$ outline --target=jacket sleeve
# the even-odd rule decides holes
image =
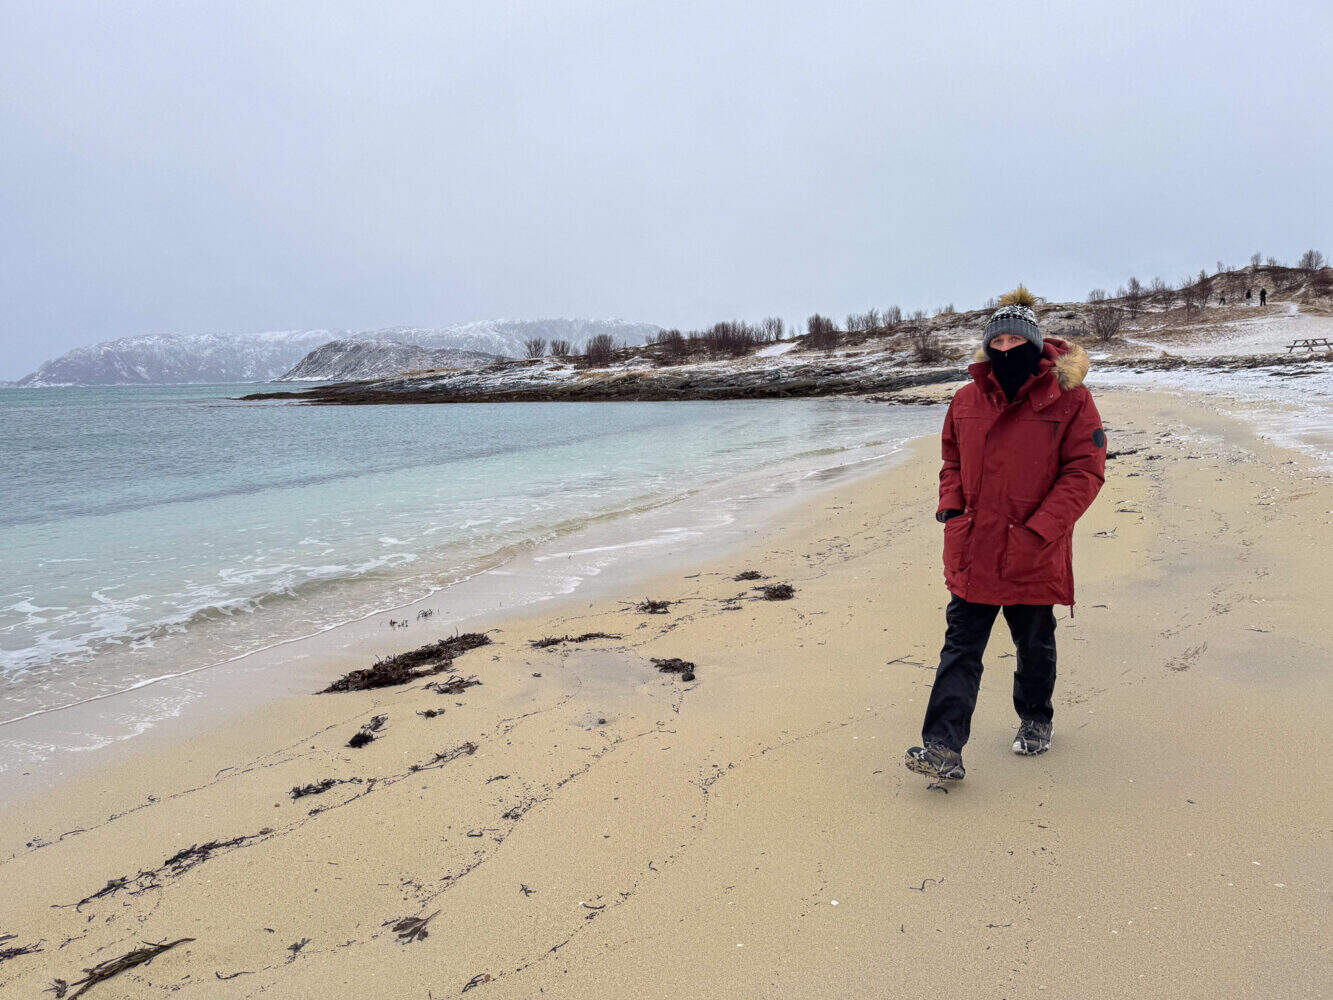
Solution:
[[[1085,390],[1083,400],[1061,439],[1059,473],[1051,489],[1042,503],[1026,522],[1026,526],[1049,542],[1071,531],[1074,524],[1092,503],[1104,482],[1106,450],[1101,420],[1090,393]]]
[[[945,417],[941,438],[942,448],[942,465],[939,476],[939,505],[937,513],[950,509],[957,510],[964,510],[966,505],[963,493],[960,463],[960,454],[953,424],[953,402],[951,401]]]

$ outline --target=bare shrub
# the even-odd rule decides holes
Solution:
[[[554,357],[559,357],[564,358],[569,356],[571,352],[571,345],[569,341],[561,339],[553,339],[550,343],[550,354]]]
[[[598,334],[588,340],[585,345],[583,355],[587,363],[591,366],[600,366],[608,364],[613,360],[615,352],[615,345],[613,337],[609,334]]]
[[[525,340],[524,345],[527,358],[532,359],[540,358],[545,355],[547,347],[547,341],[543,338],[533,338]]]
[[[674,328],[660,331],[655,341],[664,348],[664,353],[667,360],[673,362],[679,362],[689,355],[689,351],[685,338],[679,329]]]
[[[1131,276],[1124,291],[1124,297],[1130,318],[1137,318],[1142,308],[1146,295],[1145,289],[1136,277]]]
[[[1196,288],[1196,300],[1201,308],[1206,306],[1212,293],[1214,282],[1207,274],[1205,270],[1201,268],[1195,282]],[[1232,280],[1240,280],[1239,276],[1228,273]]]
[[[1176,293],[1174,287],[1160,278],[1154,278],[1151,284],[1149,293],[1152,299],[1165,311],[1169,311],[1176,299]]]
[[[894,305],[884,309],[882,313],[882,320],[883,328],[887,330],[901,324],[903,317],[902,311],[899,306]]]
[[[1325,262],[1324,256],[1321,252],[1314,249],[1309,249],[1302,254],[1297,263],[1297,267],[1305,271],[1312,273],[1322,268]]]
[[[1250,261],[1251,267],[1257,268],[1260,266],[1262,259],[1261,253],[1256,251],[1255,253],[1251,255]]]
[[[812,349],[830,349],[836,347],[840,340],[839,332],[831,319],[816,313],[807,319],[807,346]]]
[[[1180,293],[1187,313],[1206,305],[1211,289],[1210,281],[1202,269],[1197,279],[1186,279],[1181,282]]]
[[[763,341],[768,342],[781,341],[785,335],[785,323],[780,317],[765,317],[759,325]]]
[[[944,316],[955,315],[956,311],[953,303],[949,303],[936,309],[935,314],[937,316],[946,315]]]
[[[1090,334],[1098,341],[1109,342],[1118,335],[1124,322],[1125,314],[1119,307],[1111,303],[1103,290],[1097,289],[1088,297],[1092,308],[1088,309]]]
[[[705,349],[710,353],[740,356],[749,352],[760,340],[760,333],[758,329],[742,321],[723,321],[715,324],[700,338]]]
[[[872,308],[863,313],[857,314],[849,314],[846,321],[846,329],[848,333],[873,334],[880,332],[884,329],[884,321],[879,311]]]
[[[936,364],[945,360],[945,353],[938,334],[924,320],[924,316],[918,316],[909,321],[902,335],[908,346],[913,360],[923,364]]]

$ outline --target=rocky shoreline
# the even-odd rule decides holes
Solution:
[[[322,405],[354,405],[420,403],[727,400],[885,394],[913,388],[959,382],[969,377],[962,359],[941,367],[914,366],[886,352],[843,356],[752,358],[735,361],[662,368],[636,366],[590,369],[548,359],[500,364],[472,370],[439,371],[371,380],[320,385],[305,389],[256,392],[238,398],[247,401],[287,400]],[[1333,362],[1333,355],[1257,354],[1188,358],[1177,356],[1096,359],[1097,368],[1139,371],[1187,368],[1216,371],[1269,368],[1277,375],[1309,374],[1309,365],[1322,366]],[[914,400],[885,398],[886,402]]]
[[[325,385],[302,390],[251,393],[241,400],[289,400],[317,404],[454,403],[502,402],[722,400],[813,397],[844,394],[884,393],[912,387],[959,381],[967,376],[965,367],[911,369],[872,365],[857,359],[855,364],[823,362],[794,365],[737,367],[699,366],[688,370],[616,369],[583,371],[519,363],[478,370]]]

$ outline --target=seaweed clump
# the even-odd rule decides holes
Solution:
[[[45,992],[52,992],[58,1000],[65,998],[70,987],[78,987],[76,992],[68,995],[71,1000],[89,991],[93,985],[107,980],[130,969],[149,963],[160,954],[184,943],[193,942],[194,938],[185,937],[174,941],[151,944],[133,950],[122,956],[105,961],[85,970],[85,977],[70,983],[62,979],[53,979],[52,986]]]
[[[652,658],[651,661],[658,670],[665,673],[679,673],[683,681],[691,681],[695,679],[695,663],[674,657],[672,658]]]
[[[338,784],[345,783],[361,783],[362,779],[358,777],[344,779],[328,778],[301,786],[295,786],[290,790],[290,795],[293,800],[308,796],[321,794]]]
[[[351,671],[318,693],[330,693],[373,689],[405,683],[450,669],[454,658],[464,652],[491,643],[489,637],[481,633],[463,633],[407,652],[379,660],[370,667]]]
[[[346,745],[351,748],[360,748],[368,744],[376,739],[375,733],[379,732],[387,721],[387,715],[376,715],[361,727],[359,731],[350,738]]]
[[[761,591],[764,599],[772,601],[777,600],[786,600],[791,599],[794,595],[794,589],[790,584],[784,583],[779,584],[772,584],[754,588]]]
[[[546,648],[565,643],[580,643],[598,639],[623,639],[621,635],[598,632],[589,632],[576,636],[567,635],[556,637],[549,636],[539,639],[530,641],[530,645],[534,648]]]
[[[457,694],[473,686],[477,686],[482,683],[474,676],[465,677],[455,676],[444,682],[434,682],[426,685],[426,689],[442,694]]]
[[[36,953],[41,951],[40,942],[32,945],[10,945],[6,943],[17,939],[17,935],[11,934],[0,934],[0,963],[23,955]]]

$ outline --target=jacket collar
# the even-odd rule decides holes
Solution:
[[[1027,397],[1033,409],[1039,411],[1054,402],[1063,392],[1082,384],[1090,365],[1090,359],[1080,346],[1057,337],[1045,337],[1043,343],[1043,350],[1037,372],[1022,385],[1015,396],[1015,402]],[[986,395],[996,394],[1007,404],[1008,400],[991,370],[991,364],[983,348],[978,348],[974,355],[974,363],[968,366],[968,373]]]

